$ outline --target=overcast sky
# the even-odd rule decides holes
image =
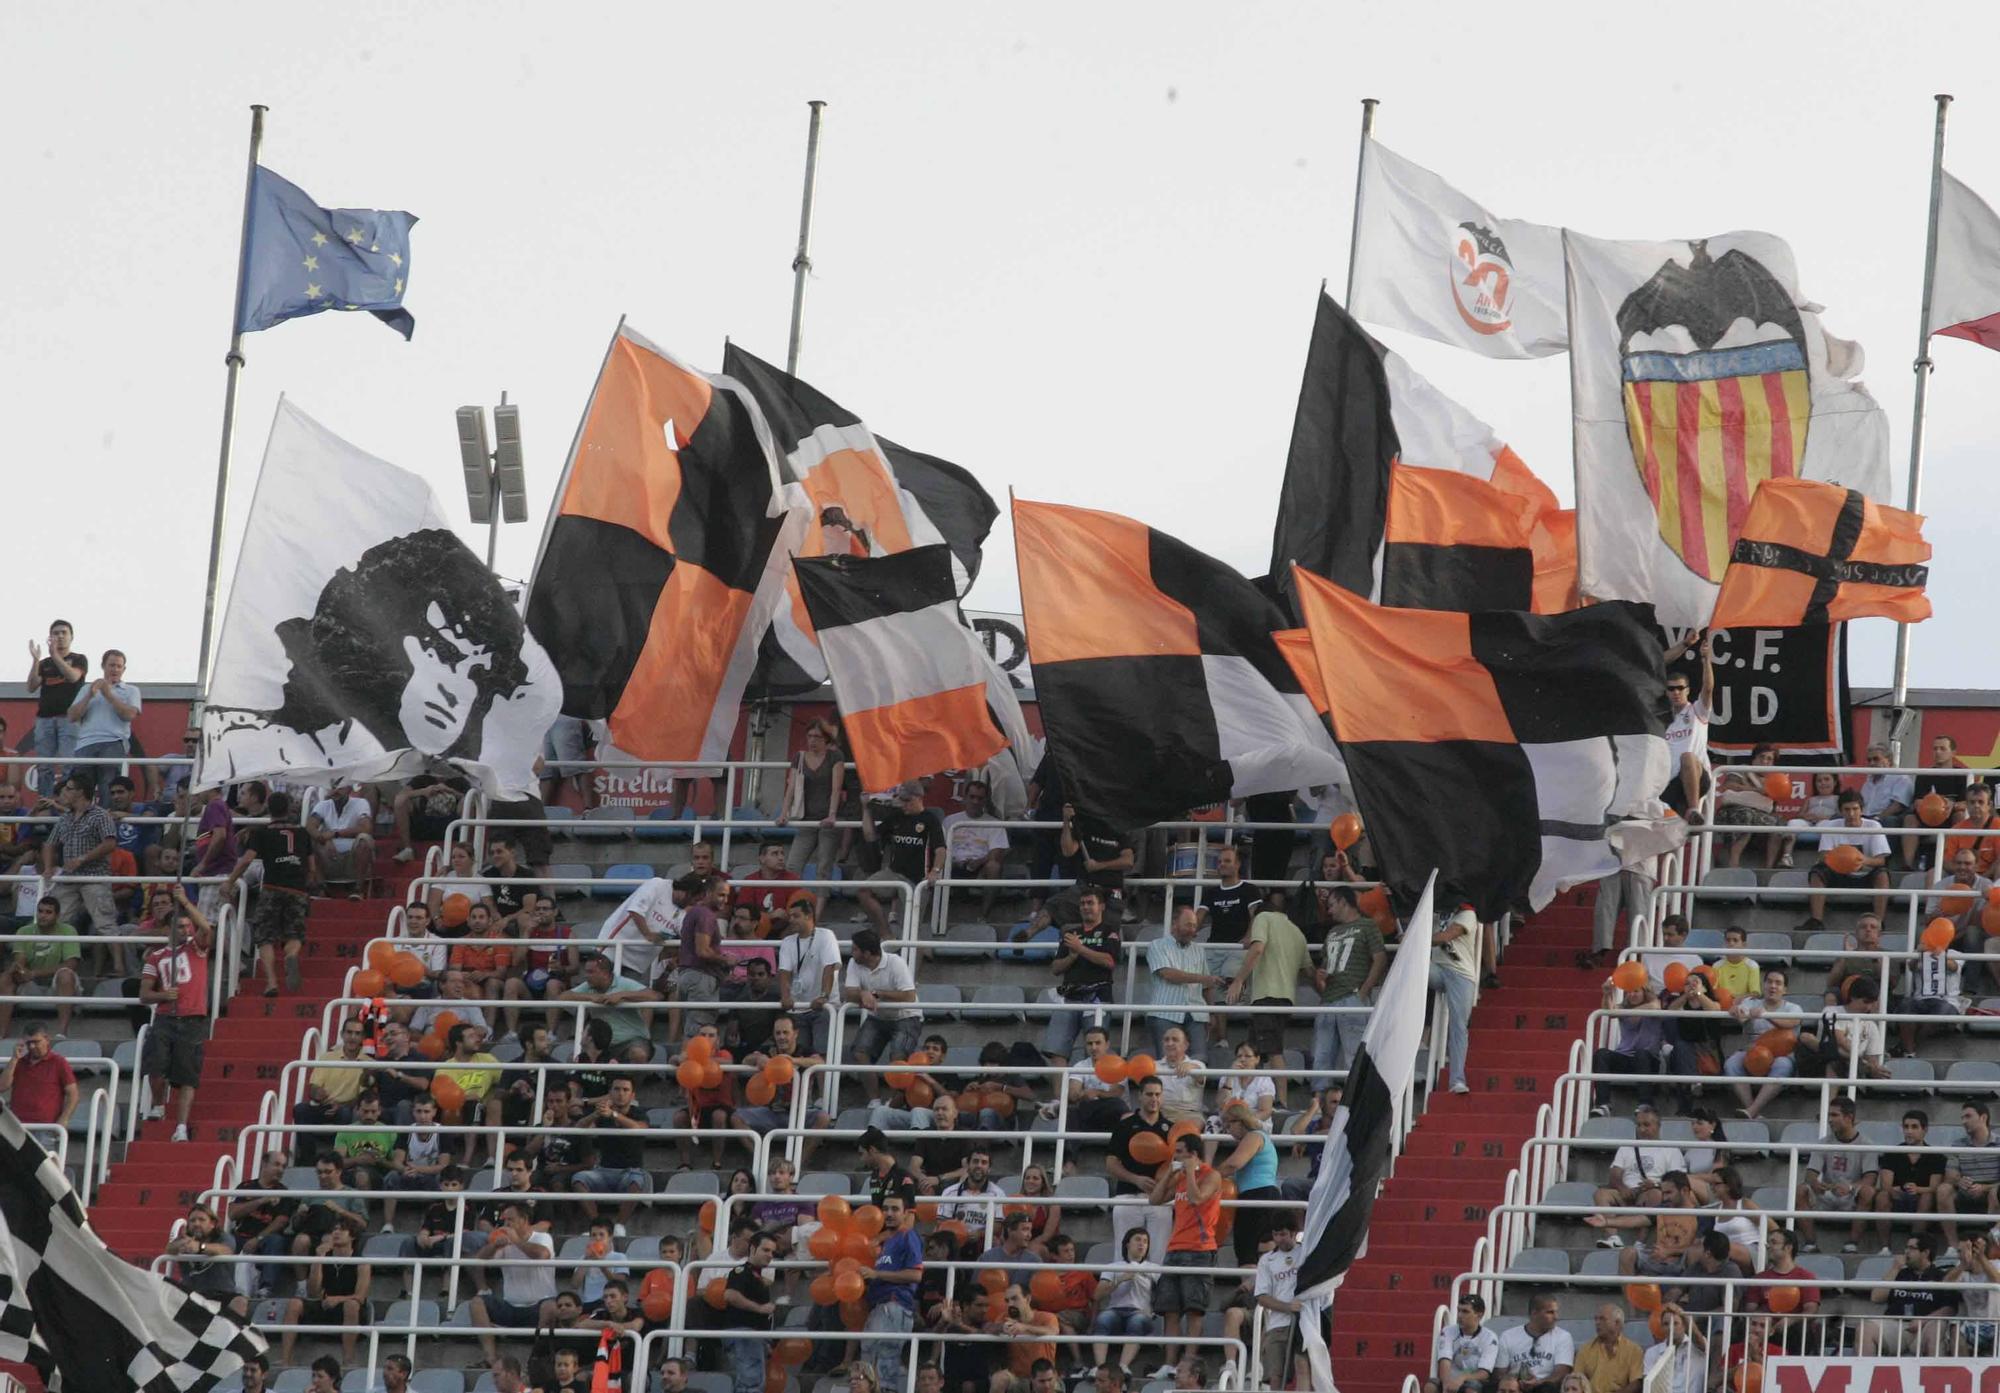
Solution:
[[[1273,513],[1317,284],[1344,278],[1361,96],[1381,97],[1378,136],[1500,212],[1613,237],[1673,238],[1753,227],[1786,236],[1830,329],[1866,346],[1868,383],[1890,413],[1902,500],[1934,92],[1955,91],[1948,166],[2000,204],[2000,6],[1987,3],[1542,6],[1116,4],[418,5],[11,6],[3,19],[0,263],[12,267],[0,347],[18,561],[10,585],[16,659],[60,612],[88,651],[125,647],[138,683],[193,679],[251,102],[271,106],[262,160],[325,204],[414,211],[409,344],[365,315],[322,314],[248,337],[224,582],[280,391],[354,444],[429,477],[452,516],[465,517],[451,411],[509,390],[522,409],[536,520],[504,531],[500,569],[524,577],[592,378],[619,315],[676,355],[713,368],[726,335],[782,362],[808,98],[828,100],[802,375],[903,443],[962,462],[993,492],[1125,511],[1257,574],[1267,566]],[[1925,486],[1937,617],[1915,634],[1916,685],[1991,685],[1993,452],[2000,439],[2000,354],[1939,340]],[[1566,359],[1495,363],[1386,333],[1428,376],[1490,421],[1567,502],[1572,496]],[[1002,520],[972,606],[1017,608],[1011,542]],[[1855,683],[1887,681],[1892,627],[1855,624]]]

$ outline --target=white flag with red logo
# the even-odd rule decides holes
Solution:
[[[1358,318],[1498,358],[1534,358],[1565,352],[1568,343],[1563,252],[1560,228],[1499,217],[1437,176],[1369,140],[1363,150],[1350,312]]]
[[[1937,252],[1928,332],[1965,339],[2000,351],[2000,215],[1977,194],[1948,173],[1941,173]]]

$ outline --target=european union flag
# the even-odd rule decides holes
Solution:
[[[367,310],[408,339],[414,331],[414,317],[401,308],[409,276],[409,233],[417,218],[409,212],[321,208],[298,187],[260,165],[254,171],[249,204],[243,282],[237,315],[237,332],[264,329],[288,319],[330,310]]]

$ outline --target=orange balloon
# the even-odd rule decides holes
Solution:
[[[712,1234],[716,1225],[718,1209],[718,1202],[714,1200],[707,1200],[701,1207],[699,1213],[699,1225],[702,1232]]]
[[[810,1356],[812,1349],[811,1342],[797,1337],[779,1341],[772,1352],[773,1357],[780,1366],[793,1367],[804,1363]]]
[[[664,1322],[670,1319],[672,1314],[673,1300],[671,1290],[654,1290],[642,1293],[639,1306],[647,1320],[654,1322]]]
[[[880,1206],[870,1203],[855,1208],[852,1213],[850,1231],[858,1234],[867,1239],[873,1239],[882,1232],[885,1220],[884,1214]]]
[[[978,1280],[981,1287],[990,1295],[998,1296],[1004,1292],[1009,1282],[1008,1275],[1003,1269],[987,1268],[980,1271]]]
[[[1980,923],[1983,930],[1989,937],[2000,936],[2000,906],[1989,902],[1981,911]]]
[[[979,1095],[978,1103],[981,1110],[990,1109],[1002,1118],[1011,1118],[1015,1110],[1016,1104],[1014,1097],[1003,1088],[995,1087],[986,1090]]]
[[[1353,812],[1346,812],[1335,817],[1330,826],[1330,837],[1336,847],[1343,851],[1350,849],[1360,840],[1363,833],[1363,824],[1361,818]]]
[[[989,1324],[1005,1320],[1009,1315],[1002,1295],[998,1294],[989,1295],[986,1305],[985,1321]]]
[[[1357,907],[1365,914],[1378,921],[1392,917],[1392,910],[1386,890],[1379,885],[1361,892],[1357,897]]]
[[[786,1368],[772,1360],[767,1366],[761,1393],[786,1393],[792,1386],[792,1377]]]
[[[693,1060],[700,1063],[707,1063],[714,1055],[714,1043],[708,1036],[696,1034],[687,1040],[684,1050],[684,1058]]]
[[[861,1271],[861,1264],[859,1260],[853,1257],[841,1256],[834,1261],[831,1266],[832,1274],[837,1277],[845,1273]]]
[[[867,1318],[867,1306],[859,1299],[852,1301],[843,1301],[840,1306],[841,1319],[844,1329],[850,1332],[862,1330]]]
[[[1200,1136],[1200,1124],[1192,1120],[1184,1120],[1175,1123],[1169,1128],[1166,1139],[1170,1152],[1182,1136]]]
[[[1711,994],[1718,1005],[1725,1011],[1732,1010],[1736,1000],[1734,993],[1725,987],[1715,985]]]
[[[841,1274],[834,1278],[834,1288],[837,1299],[843,1303],[860,1301],[865,1293],[866,1283],[859,1273],[850,1271]]]
[[[782,1086],[790,1084],[796,1076],[796,1063],[790,1056],[778,1055],[769,1057],[762,1071],[763,1076],[775,1086]]]
[[[1650,1312],[1658,1310],[1662,1302],[1662,1293],[1658,1284],[1646,1283],[1635,1283],[1626,1285],[1625,1291],[1629,1304],[1639,1311]]]
[[[935,1089],[927,1082],[917,1078],[904,1090],[906,1100],[914,1108],[927,1108],[935,1101]]]
[[[820,1223],[836,1233],[845,1228],[851,1220],[852,1210],[849,1200],[839,1195],[825,1195],[819,1201],[816,1211]]]
[[[1930,921],[1922,933],[1920,940],[1922,948],[1929,953],[1942,953],[1951,946],[1955,938],[1955,927],[1949,919],[1939,917]],[[373,993],[362,993],[369,996]]]
[[[1792,794],[1792,784],[1788,775],[1773,772],[1763,776],[1763,790],[1768,798],[1775,802],[1787,800]]]
[[[1125,1080],[1135,1084],[1140,1083],[1151,1077],[1157,1072],[1157,1062],[1149,1053],[1139,1052],[1132,1055],[1126,1060]]]
[[[1689,976],[1689,971],[1685,964],[1678,962],[1673,962],[1668,964],[1663,973],[1663,982],[1668,992],[1678,994],[1684,990]]]
[[[705,1090],[713,1090],[720,1087],[723,1079],[723,1070],[720,1063],[712,1058],[701,1064],[701,1087]]]
[[[370,998],[382,995],[387,988],[388,980],[383,972],[370,968],[355,973],[350,984],[351,995]]]
[[[937,1203],[930,1201],[920,1201],[916,1207],[916,1214],[920,1223],[933,1223],[937,1218],[940,1211]]]
[[[1667,1337],[1664,1310],[1654,1309],[1648,1317],[1648,1324],[1655,1341],[1664,1341]]]
[[[419,1053],[428,1060],[435,1062],[443,1059],[446,1049],[443,1041],[435,1035],[426,1035],[417,1042],[416,1048]]]
[[[956,1219],[938,1221],[933,1232],[949,1235],[960,1249],[969,1241],[969,1232],[964,1222]]]
[[[1986,901],[1989,906],[2000,907],[2000,883],[1989,887],[1986,893]]]
[[[1618,964],[1612,974],[1613,985],[1619,990],[1625,992],[1643,991],[1647,983],[1647,970],[1643,963],[1635,959],[1629,959]]]
[[[860,1266],[872,1268],[879,1251],[878,1246],[872,1238],[850,1229],[840,1234],[839,1251],[841,1258],[851,1259]]]
[[[822,1273],[812,1280],[809,1287],[809,1295],[813,1304],[821,1306],[829,1306],[838,1304],[838,1298],[835,1292],[835,1277],[830,1273]]]
[[[1788,1028],[1780,1028],[1766,1032],[1759,1042],[1769,1048],[1775,1057],[1790,1056],[1796,1048],[1798,1041],[1796,1032]]]
[[[1798,1310],[1802,1300],[1802,1292],[1798,1286],[1788,1285],[1770,1288],[1766,1295],[1766,1303],[1773,1312],[1781,1314],[1788,1314]]]
[[[1166,1161],[1171,1152],[1167,1140],[1154,1132],[1141,1131],[1133,1133],[1128,1146],[1132,1160],[1142,1166],[1153,1166]]]
[[[717,1276],[702,1287],[702,1297],[713,1309],[722,1310],[725,1306],[726,1279]]]
[[[745,1088],[745,1094],[748,1102],[754,1106],[769,1106],[776,1096],[776,1090],[769,1077],[761,1073],[750,1078]],[[683,1065],[684,1069],[691,1066]]]
[[[1918,800],[1916,807],[1920,820],[1928,827],[1937,827],[1944,825],[1950,814],[1951,804],[1949,799],[1934,790],[1928,793]]]
[[[840,1231],[823,1225],[812,1233],[807,1243],[808,1251],[813,1258],[823,1262],[832,1262],[839,1256],[841,1235]],[[819,1304],[834,1304],[830,1298]]]
[[[455,1111],[465,1102],[465,1094],[461,1085],[448,1074],[439,1073],[433,1075],[430,1084],[430,1094],[440,1109],[446,1111]]]
[[[443,898],[440,914],[441,923],[446,927],[454,928],[462,926],[467,920],[472,903],[471,899],[463,893],[453,893]]]
[[[702,1087],[703,1070],[700,1063],[691,1059],[684,1059],[677,1068],[675,1076],[682,1089],[692,1091]]]
[[[367,966],[371,969],[386,974],[392,962],[400,951],[392,941],[384,939],[376,939],[369,944],[366,954]]]
[[[955,1100],[961,1114],[976,1115],[983,1106],[984,1092],[978,1089],[968,1088],[963,1090],[957,1095]]]
[[[1125,1079],[1126,1063],[1120,1055],[1108,1051],[1096,1059],[1093,1066],[1096,1077],[1105,1084],[1117,1084]]]
[[[1221,1183],[1220,1198],[1224,1203],[1219,1212],[1217,1223],[1217,1234],[1219,1238],[1228,1238],[1232,1232],[1236,1217],[1236,1212],[1231,1202],[1237,1198],[1237,1187],[1234,1181],[1225,1178]]]
[[[424,962],[413,953],[399,951],[392,960],[388,972],[389,980],[397,987],[407,989],[419,985],[427,976]]]
[[[1767,1077],[1774,1063],[1775,1055],[1765,1040],[1760,1039],[1745,1051],[1744,1068],[1750,1074],[1757,1077]]]
[[[1848,842],[1834,847],[1826,853],[1823,859],[1828,868],[1836,873],[1844,875],[1853,875],[1863,868],[1864,854],[1859,847]]]
[[[1760,1393],[1763,1377],[1763,1363],[1745,1363],[1738,1368],[1735,1380],[1736,1393]]]
[[[907,1069],[891,1069],[883,1075],[884,1081],[888,1087],[897,1091],[904,1091],[909,1089],[915,1081],[916,1075]]]
[[[1061,1301],[1063,1294],[1061,1280],[1055,1272],[1042,1271],[1034,1273],[1030,1285],[1030,1292],[1033,1303],[1037,1309],[1047,1310],[1053,1308]]]

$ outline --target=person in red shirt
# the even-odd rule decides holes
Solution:
[[[736,1076],[725,1069],[716,1088],[698,1087],[687,1091],[687,1103],[674,1113],[671,1127],[697,1130],[728,1129],[737,1101]],[[731,1052],[721,1047],[718,1027],[711,1021],[700,1026],[695,1035],[709,1040],[713,1061],[724,1066],[734,1063]],[[694,1166],[694,1139],[683,1137],[675,1140],[684,1166]],[[721,1168],[724,1137],[716,1136],[712,1142],[712,1167]],[[666,1062],[669,1071],[676,1070],[686,1056],[677,1053]]]
[[[1995,816],[1992,789],[1984,783],[1974,783],[1966,787],[1964,801],[1965,813],[1951,824],[1955,829],[2000,829],[2000,817]],[[1962,836],[1946,838],[1943,864],[1950,865],[1961,851],[1973,852],[1976,874],[1988,877],[1992,875],[1996,856],[2000,854],[2000,837],[1983,837]]]
[[[142,1070],[149,1080],[155,1105],[148,1118],[164,1118],[170,1089],[178,1092],[174,1141],[189,1140],[188,1121],[199,1079],[209,1029],[208,1010],[211,927],[177,883],[172,892],[177,911],[168,919],[168,943],[147,953],[140,979],[140,1002],[153,1007]]]
[[[46,1026],[36,1023],[29,1026],[24,1037],[0,1073],[0,1094],[7,1094],[12,1111],[25,1123],[66,1125],[78,1102],[78,1086],[68,1061],[55,1052]]]
[[[783,841],[769,840],[761,843],[757,869],[737,878],[732,893],[731,910],[747,906],[758,920],[778,925],[778,932],[783,933],[786,910],[791,901],[792,891],[780,888],[784,882],[797,883],[801,876],[787,868],[786,856],[787,848]]]

